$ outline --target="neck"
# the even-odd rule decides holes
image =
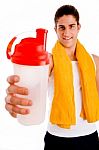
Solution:
[[[75,49],[71,48],[73,49],[68,48],[70,49],[66,48],[66,52],[71,61],[77,60],[76,55],[76,49],[74,48]]]

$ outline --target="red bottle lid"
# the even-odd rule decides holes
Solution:
[[[36,38],[30,37],[22,39],[21,42],[15,45],[14,52],[12,55],[10,55],[11,49],[13,43],[16,38],[15,36],[9,43],[7,49],[7,56],[9,60],[10,58],[12,62],[17,64],[26,65],[30,65],[34,66],[43,65],[49,64],[48,52],[46,50],[46,44],[47,30],[43,29],[40,29],[42,28],[36,30],[37,33]]]

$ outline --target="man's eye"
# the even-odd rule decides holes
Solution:
[[[75,28],[75,25],[70,25],[70,28],[73,29]]]
[[[65,30],[65,27],[61,26],[60,25],[59,30]]]

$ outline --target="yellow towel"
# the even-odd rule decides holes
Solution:
[[[76,124],[75,107],[74,94],[73,79],[72,66],[71,61],[66,52],[65,48],[61,45],[59,41],[57,41],[52,51],[54,63],[54,95],[52,103],[51,113],[50,116],[50,120],[52,124],[56,124],[63,128],[70,128],[71,125],[75,125]],[[82,44],[77,39],[76,52],[76,57],[78,62],[80,77],[81,81],[82,93],[82,108],[80,116],[84,119],[86,119],[89,123],[92,122],[99,120],[99,97],[96,84],[96,80],[95,67],[93,61],[91,57],[86,50]]]

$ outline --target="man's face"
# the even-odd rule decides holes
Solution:
[[[58,39],[64,47],[69,48],[75,47],[76,46],[77,36],[80,29],[80,25],[81,24],[77,25],[77,22],[75,18],[73,17],[75,16],[69,15],[65,15],[61,17],[60,17],[57,22],[57,24],[55,28],[55,29]]]

